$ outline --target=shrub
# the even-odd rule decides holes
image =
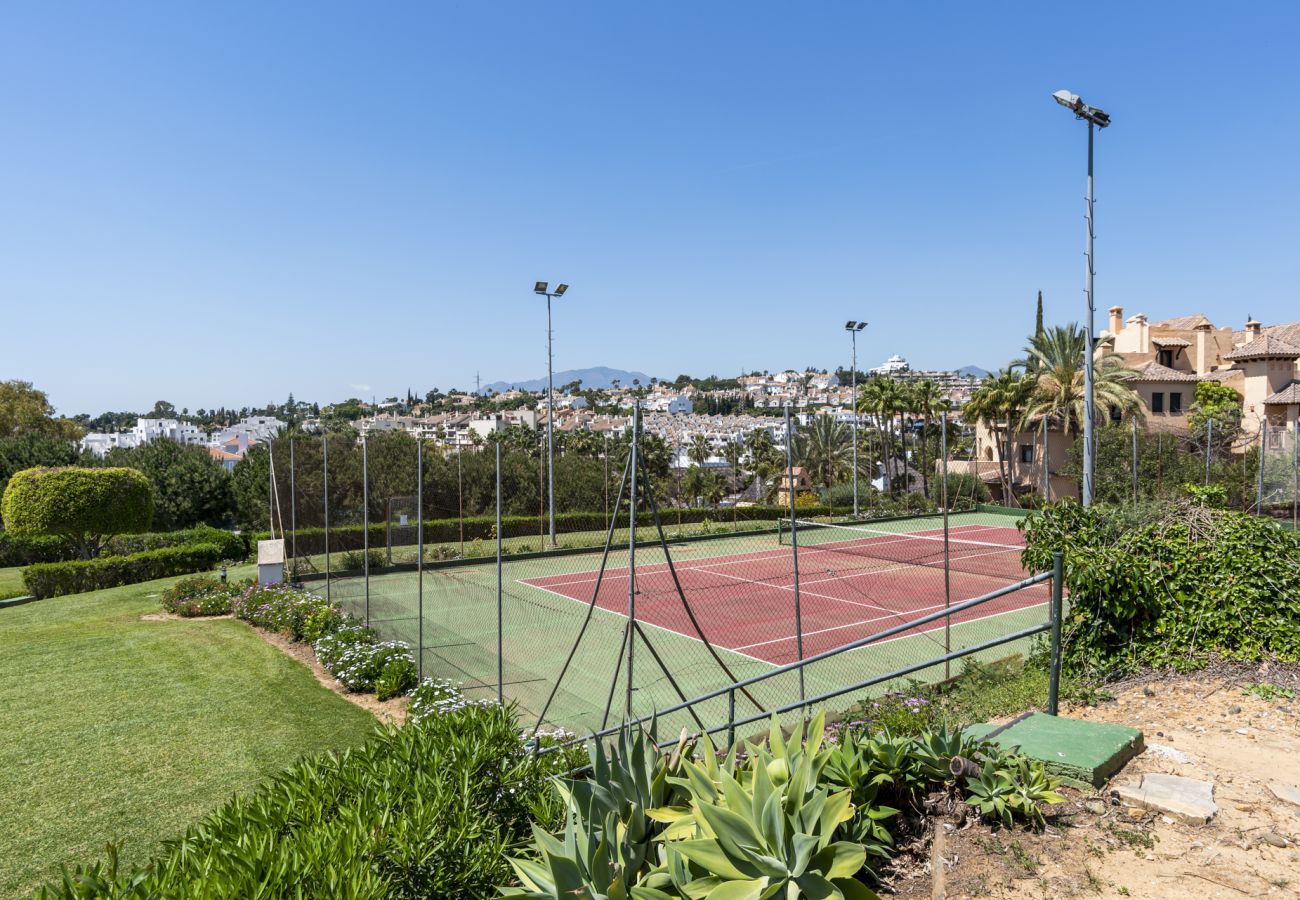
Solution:
[[[131,535],[120,535],[107,540],[100,555],[124,555],[167,547],[195,543],[216,544],[222,548],[223,560],[242,561],[249,556],[250,550],[244,536],[206,525],[199,525],[186,530],[167,532],[153,532]]]
[[[212,616],[230,614],[232,601],[246,588],[223,583],[212,576],[203,575],[180,580],[161,594],[161,603],[165,611],[184,617]]]
[[[6,531],[0,531],[0,567],[15,567],[44,562],[59,562],[77,557],[77,548],[68,538],[61,536],[43,536],[16,534]]]
[[[321,597],[283,584],[266,586],[254,585],[233,601],[232,611],[237,617],[257,627],[281,634],[296,642],[318,638],[348,622],[348,617]]]
[[[142,552],[125,556],[114,556],[55,563],[41,563],[28,566],[21,572],[25,588],[33,597],[44,598],[96,590],[207,570],[212,568],[224,558],[222,547],[214,544],[194,544]]]
[[[96,557],[105,539],[115,534],[141,532],[148,530],[153,514],[152,488],[146,476],[132,468],[31,468],[17,473],[11,479],[0,502],[0,514],[8,530],[18,534],[41,535],[64,535],[74,543],[83,559]]]
[[[1085,508],[1073,501],[1061,501],[1020,522],[1028,545],[1023,557],[1027,566],[1050,565],[1052,551],[1062,551],[1071,606],[1065,622],[1065,652],[1074,663],[1107,671],[1124,671],[1146,666],[1197,667],[1216,655],[1247,662],[1273,657],[1288,662],[1300,660],[1300,535],[1277,528],[1272,522],[1242,513],[1207,508],[1192,503],[1124,509],[1101,506]]]
[[[375,691],[380,701],[405,693],[417,685],[417,670],[410,646],[400,641],[359,641],[336,645],[328,635],[318,643],[326,644],[325,652],[316,651],[321,662],[350,692]]]
[[[366,566],[367,553],[362,550],[349,550],[342,553],[340,569],[346,571],[362,571]],[[383,550],[371,549],[368,554],[369,560],[369,570],[374,571],[383,568],[386,564],[386,555]]]
[[[547,783],[559,753],[535,759],[524,748],[513,709],[472,704],[445,716],[433,716],[398,730],[380,730],[361,748],[307,757],[250,795],[236,797],[175,840],[165,842],[161,852],[145,866],[128,872],[118,867],[115,858],[77,869],[37,893],[41,898],[122,897],[326,897],[371,898],[414,897],[476,898],[494,896],[494,885],[510,878],[505,852],[527,840],[533,820],[546,829],[558,825]]]

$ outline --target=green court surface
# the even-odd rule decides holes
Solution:
[[[872,634],[1022,579],[1015,520],[1001,514],[963,513],[951,516],[950,575],[945,586],[938,516],[870,524],[870,533],[801,532],[799,608],[796,612],[791,547],[772,532],[669,542],[669,552],[691,612],[713,649],[701,639],[682,604],[660,545],[635,548],[635,615],[642,630],[633,650],[632,715],[647,715],[708,691]],[[493,556],[473,564],[426,564],[422,589],[415,570],[371,574],[368,585],[357,573],[329,580],[330,599],[370,622],[386,637],[422,646],[423,675],[459,681],[470,698],[496,697],[499,658],[505,698],[519,705],[522,719],[535,722],[551,696],[544,725],[584,732],[602,727],[608,702],[610,725],[627,715],[627,671],[623,649],[629,601],[628,548],[625,542],[610,551],[597,595],[601,551],[503,559],[500,647],[498,657],[497,566]],[[803,695],[810,697],[934,658],[944,652],[945,626],[942,619],[924,628],[808,665],[803,676]],[[953,651],[1047,621],[1050,585],[1039,584],[953,618],[946,639]],[[791,671],[756,684],[735,701],[740,716],[794,702],[800,698],[800,674]],[[696,707],[706,725],[727,721],[727,700],[722,697]],[[982,652],[985,659],[1001,658],[1026,648],[1026,640]],[[927,682],[946,677],[940,664],[909,676]],[[681,712],[666,719],[664,728],[698,725]],[[585,620],[588,628],[561,681],[561,672]],[[844,696],[829,704],[840,709],[861,698]]]

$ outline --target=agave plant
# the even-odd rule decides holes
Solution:
[[[774,717],[766,745],[748,745],[746,762],[738,764],[735,748],[720,762],[708,741],[703,741],[703,759],[699,763],[683,760],[684,777],[670,779],[689,792],[689,805],[651,810],[649,815],[665,824],[666,866],[645,885],[666,895],[711,900],[756,900],[809,897],[869,900],[877,895],[854,877],[863,867],[867,853],[859,843],[834,839],[842,824],[852,819],[854,812],[849,789],[833,792],[818,782],[831,754],[822,748],[825,722],[820,714],[804,736],[802,725],[786,742]]]

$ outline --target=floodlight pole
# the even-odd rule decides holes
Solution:
[[[849,329],[852,347],[851,378],[852,442],[853,490],[853,516],[856,521],[860,516],[859,494],[858,431],[858,412],[857,405],[858,397],[856,389],[856,336],[860,328],[856,326]]]
[[[557,547],[556,534],[553,427],[554,422],[552,299],[563,295],[568,286],[560,283],[554,291],[550,291],[546,282],[538,282],[534,289],[535,293],[545,296],[547,301],[547,341],[548,363],[547,392],[548,407],[547,412],[547,433],[549,546],[553,549]]]
[[[1089,118],[1088,124],[1086,277],[1085,287],[1087,308],[1084,371],[1085,411],[1084,428],[1082,504],[1086,507],[1092,505],[1094,493],[1095,467],[1094,422],[1095,417],[1094,372],[1094,184],[1093,168],[1095,123]]]

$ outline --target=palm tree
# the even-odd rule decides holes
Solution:
[[[778,485],[777,477],[785,467],[784,455],[776,448],[769,432],[762,428],[756,428],[750,432],[745,441],[746,453],[749,468],[764,488],[764,501],[769,500],[775,495]]]
[[[936,413],[943,411],[947,402],[946,397],[935,382],[925,379],[914,384],[909,391],[912,409],[922,420],[921,444],[920,451],[924,494],[929,497],[928,437],[932,420]]]
[[[1045,419],[1060,426],[1066,434],[1073,436],[1080,432],[1085,416],[1085,399],[1083,362],[1086,349],[1086,337],[1083,329],[1075,323],[1065,326],[1054,326],[1033,337],[1025,350],[1027,357],[1021,364],[1033,373],[1035,388],[1023,414],[1022,425],[1031,426]],[[1140,401],[1128,381],[1137,373],[1125,365],[1121,357],[1113,355],[1095,355],[1093,383],[1095,409],[1101,411],[1101,419],[1112,407],[1127,415],[1140,410]]]
[[[696,434],[692,436],[687,453],[688,459],[698,465],[702,467],[713,454],[712,447],[707,437],[703,434]]]
[[[963,409],[963,414],[984,424],[994,436],[1000,476],[1006,502],[1015,503],[1010,466],[1010,437],[1023,421],[1025,411],[1036,389],[1033,377],[1016,372],[1013,368],[1006,368],[986,379],[973,393]]]
[[[829,496],[830,489],[852,465],[852,449],[848,428],[827,415],[819,415],[808,429],[796,433],[794,446],[796,459],[809,473],[810,477],[818,481],[826,487]]]

